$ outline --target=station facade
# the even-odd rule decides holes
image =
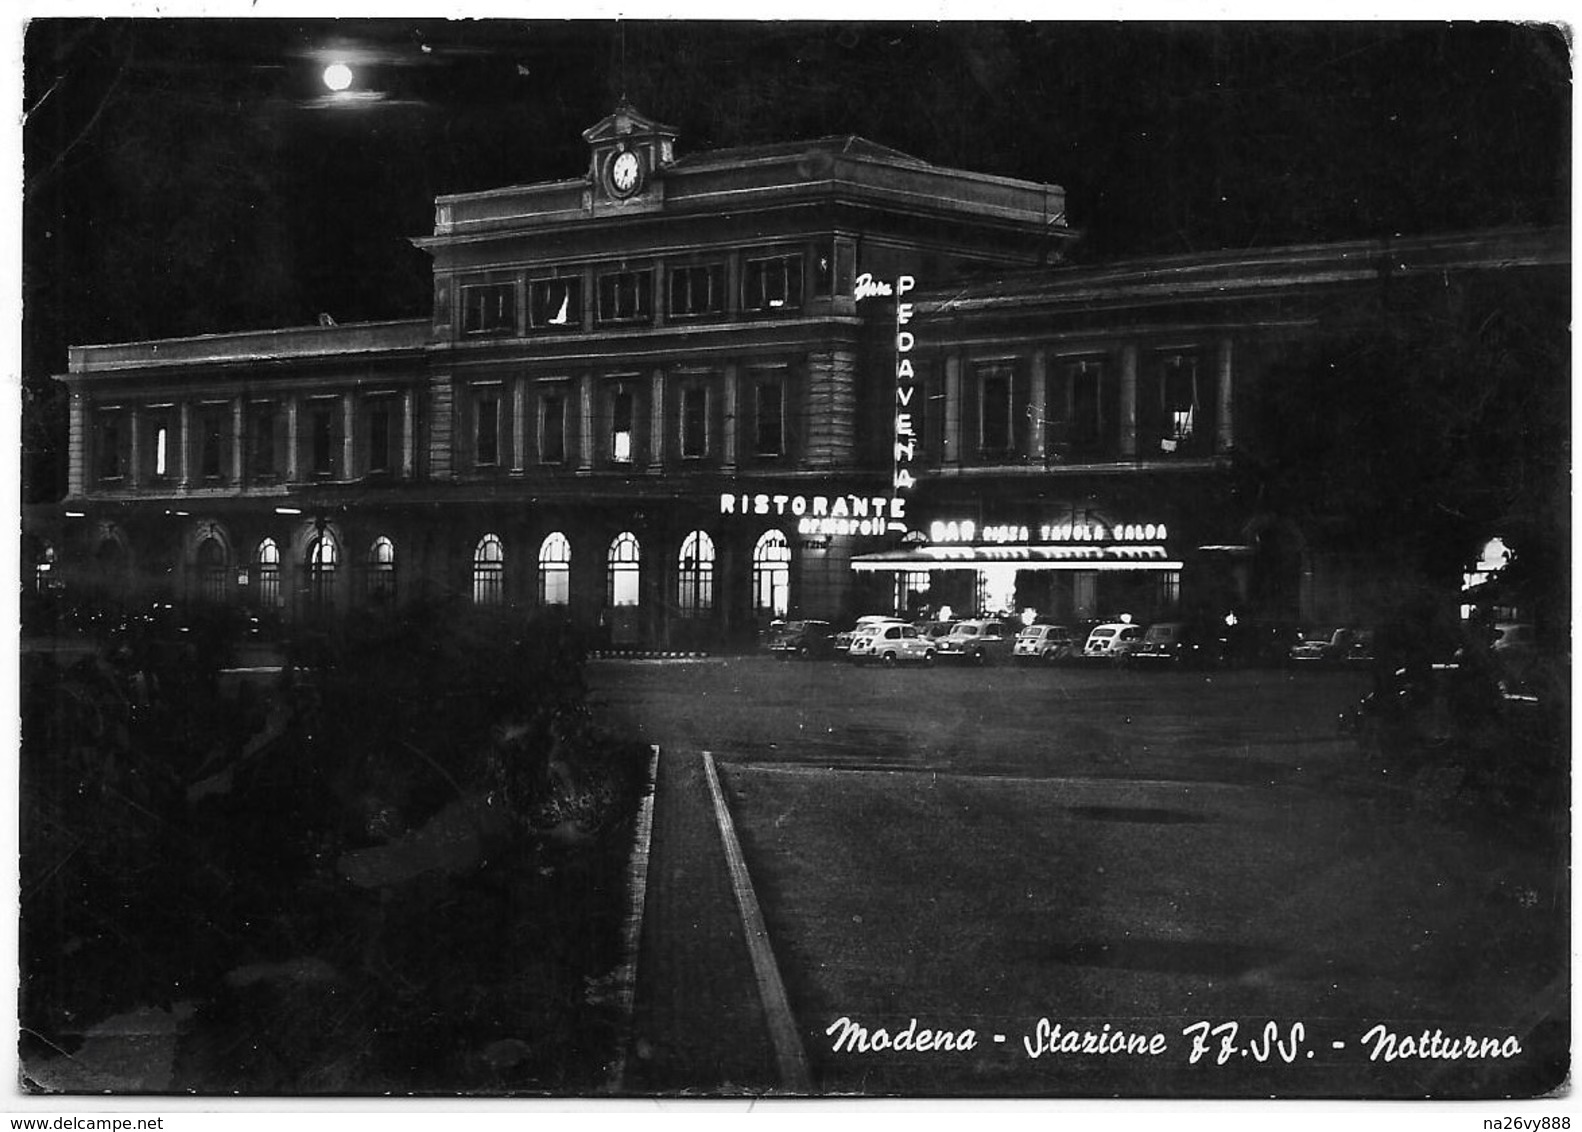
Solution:
[[[52,584],[124,601],[237,604],[295,621],[446,595],[515,615],[559,607],[623,647],[708,647],[746,643],[774,617],[844,619],[868,612],[1029,612],[1063,621],[1127,613],[1143,621],[1189,609],[1284,618],[1348,619],[1381,597],[1375,575],[1236,500],[1230,475],[1245,401],[1283,351],[1379,283],[1380,246],[1355,243],[1074,266],[1062,188],[939,167],[855,137],[684,155],[673,130],[624,105],[586,132],[589,167],[575,179],[438,198],[433,232],[413,241],[433,257],[433,317],[71,348],[69,493],[40,538]],[[1507,232],[1392,244],[1391,278],[1560,264],[1569,253],[1553,233]]]

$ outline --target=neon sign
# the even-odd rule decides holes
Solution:
[[[914,459],[917,438],[910,407],[915,391],[915,371],[909,355],[916,343],[914,333],[903,329],[913,317],[913,304],[901,301],[902,297],[915,287],[915,277],[908,275],[898,276],[894,289],[896,300],[896,402],[893,488],[898,493],[911,488],[916,482],[909,469]]]
[[[929,541],[934,545],[955,544],[1014,544],[1031,542],[1035,530],[1040,543],[1150,542],[1163,541],[1169,537],[1165,524],[1118,524],[1107,526],[1100,523],[1078,523],[1044,524],[1035,528],[1016,524],[979,525],[972,520],[933,521],[929,528]]]

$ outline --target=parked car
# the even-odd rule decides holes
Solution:
[[[937,641],[940,658],[982,664],[1010,658],[1015,636],[1013,623],[995,619],[971,619],[957,622],[947,635]]]
[[[1141,666],[1160,667],[1167,665],[1179,667],[1217,667],[1227,662],[1226,641],[1221,628],[1208,623],[1184,621],[1158,622],[1149,626],[1130,658]]]
[[[1144,635],[1143,626],[1127,623],[1105,623],[1097,626],[1090,632],[1083,649],[1082,655],[1087,658],[1105,658],[1115,660],[1125,659],[1140,646]]]
[[[1343,662],[1348,656],[1356,638],[1356,631],[1348,627],[1300,631],[1300,640],[1287,651],[1291,662],[1304,665],[1317,664],[1331,665]]]
[[[1022,628],[1017,634],[1013,644],[1012,656],[1015,661],[1025,663],[1036,660],[1048,663],[1069,659],[1075,655],[1078,649],[1078,643],[1067,626],[1052,624],[1036,624]]]
[[[765,649],[783,659],[797,658],[806,659],[831,656],[834,651],[834,632],[829,623],[821,620],[794,620],[776,623],[770,627],[765,643]]]
[[[932,620],[928,621],[919,621],[914,623],[921,634],[936,641],[949,633],[955,622],[939,620]]]
[[[907,623],[879,623],[859,628],[855,631],[848,655],[852,664],[876,660],[889,665],[907,662],[933,664],[937,652],[934,641],[920,633],[916,627]]]
[[[834,652],[842,656],[848,652],[856,631],[877,624],[907,624],[903,619],[888,615],[866,615],[858,618],[856,624],[850,629],[844,630],[836,634],[833,643]]]

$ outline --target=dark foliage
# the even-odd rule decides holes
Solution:
[[[293,663],[275,686],[237,685],[217,667],[224,650],[189,632],[180,651],[123,643],[64,668],[43,658],[24,675],[22,1011],[32,1057],[71,1047],[92,1022],[133,1006],[194,1002],[198,1010],[177,1062],[175,1088],[242,1093],[592,1091],[601,1083],[618,1019],[590,990],[618,961],[626,860],[647,751],[591,727],[583,700],[580,641],[558,621],[509,627],[437,605],[293,646]],[[450,844],[428,836],[449,829]]]

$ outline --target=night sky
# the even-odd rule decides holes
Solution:
[[[1502,24],[799,23],[209,20],[37,20],[25,40],[23,375],[30,391],[66,367],[66,345],[313,323],[321,311],[343,322],[422,316],[430,299],[427,259],[406,238],[431,232],[435,195],[582,175],[586,161],[581,132],[608,113],[623,92],[644,113],[679,128],[679,152],[851,132],[941,164],[1065,185],[1070,222],[1086,233],[1074,256],[1080,260],[1569,220],[1570,74],[1565,38],[1551,27]],[[332,96],[321,75],[337,59],[353,68],[352,88]]]

